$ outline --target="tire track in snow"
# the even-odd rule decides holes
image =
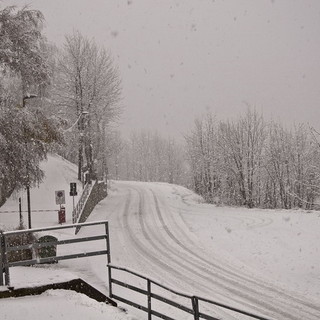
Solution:
[[[290,318],[290,320],[295,319],[301,319],[299,318],[291,318],[291,315],[281,311],[273,307],[273,305],[268,305],[264,304],[264,309],[261,305],[261,300],[256,299],[249,295],[244,292],[249,290],[247,287],[243,287],[242,284],[234,280],[232,280],[221,275],[214,271],[209,270],[205,267],[200,265],[196,260],[192,260],[192,256],[194,259],[195,253],[182,244],[171,232],[166,225],[162,219],[163,228],[168,234],[170,238],[191,255],[190,260],[187,260],[188,265],[192,265],[195,269],[188,269],[185,265],[185,268],[189,270],[194,274],[196,269],[201,270],[201,273],[197,274],[197,276],[205,280],[207,283],[210,282],[214,285],[219,287],[231,293],[233,301],[240,304],[240,305],[249,307],[251,309],[255,309],[258,313],[262,314],[266,312],[266,310],[272,310],[278,314],[280,313],[285,316]],[[186,261],[185,256],[181,256],[178,252],[170,250],[172,254],[177,257],[180,255],[180,260]],[[210,287],[208,293],[212,295],[212,287]],[[242,286],[245,291],[237,289]],[[235,299],[234,297],[241,297],[242,300]],[[261,295],[261,292],[255,292],[256,294]],[[168,258],[174,259],[173,258],[168,256]],[[203,275],[208,273],[208,276]],[[209,267],[213,267],[210,264]],[[223,272],[223,269],[219,270]]]
[[[273,291],[277,290],[276,288],[270,285],[270,283],[263,281],[259,278],[254,281],[252,276],[240,271],[239,269],[234,267],[230,264],[223,265],[223,267],[220,265],[216,265],[215,262],[208,260],[202,256],[199,256],[203,261],[209,264],[213,264],[222,269],[220,270],[225,271],[227,267],[229,271],[238,278],[240,277],[246,281],[248,281],[256,285],[261,285],[262,283],[264,287]],[[270,218],[266,219],[262,218],[258,218],[258,222],[250,217],[250,225],[246,224],[249,229],[259,227],[270,225],[274,221]],[[196,247],[198,246],[193,242],[192,242],[190,237],[173,218],[172,220],[175,225],[175,228],[178,228],[181,233],[184,237],[189,242]],[[306,301],[290,295],[286,295],[291,299],[292,298],[296,299],[298,303],[303,303],[307,306],[314,308],[315,306],[314,304],[306,302]],[[192,235],[193,234],[189,227],[186,225],[184,220],[180,212],[179,215],[182,221],[190,231]],[[235,219],[244,223],[247,220],[231,216],[232,219]],[[182,209],[184,211],[190,214],[190,210]],[[172,207],[179,210],[181,209],[170,205],[171,209]],[[282,295],[284,291],[276,291]],[[239,275],[240,272],[243,275]],[[159,204],[158,209],[160,210]]]
[[[134,190],[138,193],[139,199],[139,221],[141,228],[142,233],[145,238],[153,248],[155,250],[151,250],[135,237],[135,232],[130,228],[129,217],[129,207],[130,199],[127,200],[123,214],[124,224],[125,227],[128,232],[128,236],[136,248],[142,253],[144,257],[148,257],[151,262],[162,269],[166,273],[173,275],[175,279],[179,279],[187,283],[190,287],[194,287],[195,283],[188,278],[182,277],[182,273],[178,272],[177,269],[160,259],[159,254],[162,250],[152,241],[149,235],[146,230],[143,219],[143,197],[141,194],[141,190],[130,186],[130,188]],[[228,313],[228,314],[221,310],[220,310],[219,315],[223,314],[227,316],[231,320],[238,320],[238,318],[235,318]],[[194,274],[193,270],[183,265],[179,266],[183,268]],[[206,286],[201,286],[206,288],[208,292],[211,292],[211,287]],[[167,261],[171,261],[173,257],[167,256]],[[206,283],[212,280],[209,278],[205,278]],[[179,282],[175,281],[177,287]]]
[[[153,190],[150,189],[153,195],[155,203],[158,216],[162,224],[164,229],[167,233],[170,238],[185,251],[200,260],[206,264],[219,270],[219,277],[221,277],[221,273],[224,273],[228,277],[236,278],[254,285],[254,288],[250,288],[240,283],[235,282],[223,276],[224,280],[232,285],[236,285],[243,288],[244,290],[248,291],[248,288],[252,293],[260,295],[267,293],[258,291],[257,292],[257,287],[262,287],[264,290],[271,291],[266,294],[271,298],[275,298],[275,294],[282,297],[287,298],[283,303],[289,304],[292,309],[296,309],[300,312],[302,311],[310,316],[315,317],[314,319],[318,319],[319,310],[317,306],[287,294],[263,283],[255,281],[244,276],[239,275],[239,272],[236,272],[228,270],[199,255],[195,252],[191,250],[186,246],[178,239],[175,236],[169,229],[166,224],[161,213],[158,200]],[[265,301],[264,304],[267,310],[273,310],[279,313],[288,317],[288,319],[301,319],[300,317],[296,318],[294,315],[285,313],[284,312],[274,308],[274,305],[278,303],[272,302],[272,305],[265,305]],[[297,306],[296,303],[297,303],[311,309],[312,310],[301,310],[300,306]],[[195,265],[195,267],[198,267],[204,272],[208,270]],[[260,304],[261,304],[261,300],[253,299]],[[217,276],[216,272],[211,275],[213,276]],[[287,299],[292,300],[289,303]],[[279,309],[283,306],[279,305]],[[252,301],[252,298],[248,299]],[[304,317],[304,319],[310,319]],[[294,306],[292,303],[295,302]],[[183,234],[185,232],[182,230]]]
[[[157,243],[161,243],[163,239],[160,239],[156,233],[151,230],[152,238],[150,237],[150,233],[147,232],[144,220],[142,219],[143,213],[142,204],[144,203],[143,196],[140,189],[136,188],[132,188],[138,192],[140,199],[139,218],[142,232],[144,235],[145,239],[147,239],[156,252],[161,253],[165,257],[167,261],[174,263],[185,271],[189,272],[194,280],[195,276],[205,282],[201,282],[200,291],[204,291],[203,289],[205,288],[208,294],[212,294],[212,286],[208,286],[208,282],[215,286],[218,286],[229,292],[233,297],[233,301],[238,303],[243,306],[246,306],[250,308],[254,308],[257,312],[264,313],[266,309],[273,309],[279,314],[281,314],[287,317],[291,320],[295,319],[300,320],[300,318],[291,318],[291,315],[284,312],[282,312],[278,309],[274,309],[272,305],[265,306],[264,310],[258,305],[262,302],[260,300],[256,299],[249,295],[238,289],[240,283],[233,281],[233,287],[228,286],[219,279],[214,281],[212,278],[213,274],[211,273],[210,277],[205,275],[206,274],[210,273],[208,270],[200,267],[191,260],[188,260],[186,265],[186,259],[178,255],[177,252],[171,249],[170,246],[166,246],[164,250],[155,243],[152,239],[158,239]],[[189,264],[198,269],[202,269],[202,273],[196,273],[194,269],[189,267]],[[182,277],[182,281],[186,281],[187,277]],[[171,272],[177,270],[170,267]],[[170,251],[172,255],[168,255],[167,251]],[[232,281],[226,278],[225,278],[224,281]],[[235,297],[241,297],[241,300],[234,298]],[[178,276],[181,278],[181,274],[179,272]],[[196,283],[192,283],[193,288]],[[254,301],[255,305],[251,305]],[[180,262],[177,258],[182,260]],[[168,266],[166,263],[166,269]],[[228,314],[229,318],[231,316]],[[249,300],[251,303],[248,303]],[[221,309],[218,311],[222,311]]]
[[[159,254],[157,255],[153,254],[155,248],[159,252],[164,252],[151,240],[158,237],[158,235],[152,234],[152,238],[149,236],[151,235],[146,228],[144,216],[145,212],[144,206],[145,202],[142,192],[146,191],[140,188],[130,186],[130,188],[136,191],[140,197],[139,202],[139,206],[138,215],[134,215],[139,217],[139,221],[141,230],[146,242],[142,243],[140,239],[136,238],[135,234],[135,230],[127,229],[130,231],[130,235],[131,240],[135,243],[135,247],[142,251],[144,257],[148,257],[148,258],[153,264],[158,265],[160,264],[161,268],[167,271],[169,269],[171,274],[175,274],[181,280],[181,273],[179,272],[177,273],[175,268],[170,267],[167,263],[163,263],[163,261],[159,259]],[[128,219],[129,205],[126,205],[126,219]],[[212,288],[204,285],[201,286],[201,287],[211,291],[208,292],[212,292]],[[180,268],[185,266],[180,264],[182,263],[178,261],[174,262],[179,265]],[[188,281],[188,285],[194,286],[193,282]],[[172,261],[172,257],[167,256],[168,261]],[[302,319],[300,318],[293,318],[290,314],[289,319]],[[188,279],[187,277],[182,277],[183,281],[186,282],[185,280]],[[207,282],[213,279],[207,278],[204,280]],[[188,270],[194,274],[193,268]],[[130,226],[127,220],[127,226]],[[243,300],[239,302],[243,304]],[[161,243],[158,240],[157,243]],[[168,248],[166,246],[165,250]],[[146,243],[148,244],[146,247]],[[214,284],[217,285],[217,283]],[[252,307],[252,305],[249,306]]]

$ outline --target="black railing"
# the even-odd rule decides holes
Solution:
[[[159,302],[179,310],[192,316],[194,320],[206,319],[207,320],[221,320],[221,317],[213,314],[218,314],[219,310],[228,311],[254,319],[263,320],[271,320],[271,319],[238,309],[219,302],[204,298],[179,292],[175,290],[128,269],[116,266],[111,264],[110,247],[110,241],[108,221],[93,222],[81,223],[52,227],[14,231],[0,232],[0,285],[10,286],[10,267],[54,262],[71,259],[101,255],[107,255],[107,262],[109,278],[109,295],[110,297],[144,311],[148,314],[148,320],[152,320],[152,316],[166,320],[175,320],[175,319],[155,309],[154,302]],[[97,225],[105,225],[103,234],[96,235],[77,238],[51,240],[47,242],[31,242],[20,245],[9,244],[9,237],[28,235],[43,232],[47,232],[65,229],[94,226]],[[105,239],[105,248],[97,251],[88,251],[61,255],[56,255],[44,257],[39,256],[37,252],[45,247],[60,247],[64,245],[102,240]],[[146,296],[145,305],[132,301],[132,298],[125,298],[113,292],[113,285],[117,285]],[[146,281],[146,285],[144,289],[135,285],[115,278],[113,274],[112,270],[118,270],[135,276]],[[16,259],[12,262],[8,257],[11,252],[17,252],[27,250],[33,253],[30,259]],[[168,293],[174,294],[180,299],[186,299],[187,305],[170,299]],[[210,311],[211,315],[202,311],[204,304],[214,306],[214,311]],[[164,297],[159,292],[159,288],[165,291]]]
[[[72,214],[72,221],[73,223],[77,223],[82,212],[89,197],[94,184],[97,182],[92,182],[94,183],[87,183],[84,188],[80,198],[75,208],[73,209]]]
[[[148,320],[152,320],[152,315],[165,320],[175,320],[175,319],[158,311],[154,310],[152,300],[158,301],[187,313],[193,315],[194,320],[206,319],[209,320],[221,320],[221,317],[218,318],[200,311],[200,303],[205,303],[217,307],[217,312],[219,308],[231,311],[237,314],[246,316],[252,319],[265,320],[272,320],[265,317],[253,314],[253,313],[245,311],[211,300],[182,293],[172,289],[157,282],[128,269],[109,264],[108,266],[109,272],[109,297],[146,312],[148,315]],[[136,292],[146,296],[146,304],[144,305],[134,302],[129,298],[127,299],[113,293],[113,284],[117,285]],[[134,285],[115,279],[112,275],[112,269],[128,273],[146,281],[146,289],[142,289]],[[178,296],[189,300],[189,306],[184,305],[168,298],[168,294],[164,297],[154,292],[152,287],[158,287],[163,289]]]
[[[107,263],[111,263],[109,232],[108,221],[99,221],[97,222],[91,222],[74,224],[52,227],[4,232],[0,232],[0,285],[10,286],[10,267],[17,266],[34,265],[36,264],[57,262],[61,260],[65,260],[86,257],[101,255],[107,255]],[[60,240],[56,238],[52,237],[53,240],[46,242],[32,242],[21,245],[9,244],[9,237],[32,235],[41,232],[48,232],[65,229],[69,229],[73,228],[94,226],[96,225],[105,225],[104,233],[100,235],[82,237]],[[76,253],[60,255],[55,255],[43,257],[39,256],[38,251],[42,248],[48,248],[53,247],[57,248],[67,244],[80,243],[91,241],[104,240],[105,240],[105,248],[101,250],[80,252]],[[26,250],[32,252],[32,256],[26,259],[19,258],[12,261],[8,258],[10,252],[20,252]],[[3,272],[4,274],[4,280],[3,277]]]

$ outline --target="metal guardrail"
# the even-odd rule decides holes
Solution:
[[[65,260],[86,257],[101,255],[107,255],[107,263],[111,263],[110,248],[110,243],[108,221],[99,221],[95,222],[91,222],[74,224],[52,227],[14,231],[0,232],[0,286],[3,285],[10,286],[10,267],[17,266],[33,265],[37,264],[57,262],[61,260]],[[33,234],[39,232],[47,232],[51,231],[81,227],[95,226],[96,225],[105,225],[105,232],[100,235],[91,236],[61,240],[40,243],[36,242],[22,245],[10,245],[7,237],[14,236],[20,236]],[[35,253],[39,248],[57,246],[66,245],[64,244],[81,243],[91,241],[101,240],[105,238],[106,244],[105,250],[88,251],[57,256],[58,255],[47,257],[41,257],[33,255],[32,259],[25,260],[9,261],[8,257],[8,253],[13,251],[30,250]],[[3,273],[5,274],[3,280]]]
[[[78,220],[81,215],[83,209],[89,197],[94,184],[97,182],[92,182],[94,183],[87,183],[84,188],[80,198],[77,204],[72,213],[72,221],[73,223],[77,223]]]
[[[196,296],[193,296],[182,293],[165,286],[157,282],[128,269],[109,264],[108,263],[109,275],[109,297],[146,312],[148,315],[148,320],[152,320],[152,315],[165,320],[176,320],[157,311],[152,308],[152,299],[159,301],[194,316],[194,320],[206,319],[207,320],[221,320],[221,318],[217,318],[201,312],[199,306],[200,302],[204,302],[214,306],[240,314],[254,319],[263,320],[272,320],[261,316],[226,305],[221,303]],[[139,293],[147,297],[147,306],[144,306],[137,303],[114,294],[112,286],[114,284]],[[133,275],[141,279],[146,280],[146,289],[143,289],[116,279],[112,277],[112,269],[119,270]],[[186,298],[190,300],[190,307],[178,303],[172,300],[167,297],[163,297],[151,291],[153,286],[156,286],[161,288],[180,297]]]

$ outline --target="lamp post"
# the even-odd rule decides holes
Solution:
[[[86,168],[87,172],[86,176],[85,183],[91,183],[93,179],[95,179],[94,169],[92,144],[91,135],[91,124],[90,113],[84,120],[82,124],[83,124],[83,142],[86,159]]]
[[[75,125],[78,124],[79,134],[79,141],[78,160],[78,180],[81,181],[82,181],[82,174],[83,154],[83,134],[84,128],[83,117],[89,114],[89,112],[87,111],[82,111],[79,116],[73,124],[67,129],[63,131],[63,134],[67,132],[70,132]]]
[[[27,202],[28,220],[28,228],[31,229],[31,208],[30,189],[30,185],[28,167],[28,158],[26,162],[27,179],[27,181],[28,179],[26,188],[27,194]],[[29,94],[23,97],[23,108],[24,108],[26,104],[26,100],[30,99],[35,98],[38,96],[34,94]],[[25,143],[27,146],[27,139],[26,141],[25,139]],[[26,139],[26,137],[24,138]]]

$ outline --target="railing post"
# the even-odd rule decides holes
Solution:
[[[199,305],[198,298],[194,296],[190,299],[192,299],[192,305],[194,313],[194,320],[198,320],[200,319],[199,316]]]
[[[111,269],[112,269],[110,265],[106,266],[108,267],[108,272],[109,288],[109,297],[111,298],[113,297],[112,290],[112,276]]]
[[[148,320],[151,320],[152,318],[152,313],[151,296],[151,283],[150,279],[147,279],[147,285],[148,301]]]
[[[1,268],[2,268],[1,272],[2,284],[3,282],[3,277],[2,279],[3,269],[5,273],[5,285],[10,286],[10,277],[8,264],[6,248],[6,241],[5,236],[1,231],[1,257],[2,263]]]
[[[0,286],[3,286],[4,285],[3,278],[4,265],[3,260],[4,253],[3,244],[3,240],[2,242],[3,234],[1,230],[0,233]]]
[[[19,226],[22,227],[23,225],[22,209],[21,198],[20,196],[19,199]]]
[[[107,264],[108,270],[109,288],[109,295],[111,299],[112,297],[112,275],[110,263],[111,263],[110,243],[109,226],[108,222],[107,221],[105,224],[106,248],[107,248]]]
[[[111,263],[111,259],[110,244],[109,226],[108,222],[107,221],[105,224],[106,243],[107,255],[107,263],[109,264]]]

